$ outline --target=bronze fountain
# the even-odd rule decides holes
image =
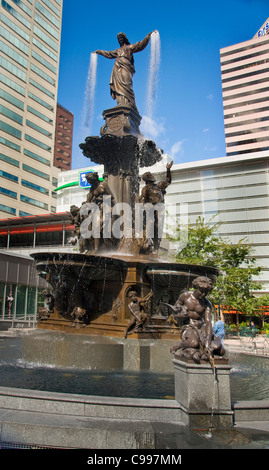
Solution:
[[[150,167],[162,159],[162,152],[152,140],[145,139],[139,129],[141,117],[136,106],[132,80],[134,72],[134,53],[140,52],[148,45],[152,32],[141,41],[131,45],[124,33],[118,33],[119,48],[113,51],[96,50],[96,54],[115,60],[110,81],[110,92],[117,105],[103,112],[105,122],[100,131],[100,136],[88,136],[80,146],[83,154],[93,162],[104,165],[104,174],[101,182],[97,173],[88,173],[87,178],[91,186],[86,199],[81,207],[70,206],[70,219],[74,227],[74,237],[80,252],[50,253],[33,253],[39,275],[45,278],[51,286],[49,295],[53,297],[53,308],[42,310],[38,326],[42,329],[77,334],[86,334],[101,337],[144,339],[174,339],[185,323],[196,323],[191,330],[184,327],[185,343],[170,349],[176,356],[183,347],[196,362],[203,360],[211,360],[211,355],[206,356],[210,345],[206,341],[202,347],[208,349],[201,355],[201,340],[194,342],[195,333],[201,339],[200,328],[204,323],[204,309],[194,308],[190,315],[190,303],[184,306],[179,297],[183,291],[189,290],[194,280],[202,276],[214,282],[219,271],[210,267],[183,264],[162,260],[159,255],[160,243],[162,235],[165,191],[171,182],[171,164],[167,164],[165,180],[157,182],[149,170],[141,177],[145,184],[140,194],[139,168]],[[136,207],[143,211],[139,233],[136,224]],[[152,209],[148,220],[145,214],[148,208]],[[204,298],[196,301],[203,306]],[[127,217],[122,216],[128,206]]]

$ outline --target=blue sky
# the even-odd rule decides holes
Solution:
[[[161,2],[150,0],[131,2],[121,2],[82,0],[63,0],[63,15],[58,102],[74,114],[73,157],[72,169],[88,166],[92,163],[82,155],[79,145],[87,136],[82,128],[82,117],[90,54],[97,49],[113,50],[118,47],[117,32],[125,32],[130,42],[134,43],[144,38],[146,34],[156,29],[159,31],[161,43],[161,59],[156,103],[154,109],[152,126],[146,126],[147,120],[143,118],[141,127],[145,136],[154,140],[159,148],[173,157],[175,163],[181,163],[225,156],[225,148],[220,63],[220,49],[252,38],[269,16],[268,0],[221,0],[195,1],[168,0]],[[100,135],[100,129],[104,122],[102,115],[103,110],[116,106],[110,95],[109,82],[113,61],[98,55],[93,119],[91,129],[88,135]],[[142,117],[146,114],[147,85],[150,59],[150,44],[145,50],[135,55],[134,91],[139,112]]]

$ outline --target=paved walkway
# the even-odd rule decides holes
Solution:
[[[225,338],[224,342],[224,346],[226,347],[228,351],[234,352],[251,354],[260,356],[269,357],[269,338],[265,335],[258,335],[254,338],[248,337],[238,337],[236,336],[228,338]]]

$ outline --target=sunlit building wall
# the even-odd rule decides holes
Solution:
[[[269,18],[251,40],[220,49],[223,104],[225,133],[226,151],[226,156],[242,155],[247,153],[265,151],[269,151],[269,34]]]
[[[56,195],[53,190],[57,184],[57,177],[59,170],[53,165],[59,64],[62,12],[62,0],[0,0],[0,9],[1,21],[0,32],[1,58],[0,87],[0,148],[0,159],[1,163],[0,180],[0,193],[1,197],[0,218],[56,212]]]

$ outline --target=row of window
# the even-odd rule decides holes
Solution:
[[[267,137],[255,138],[239,141],[236,142],[226,143],[226,147],[231,147],[250,144],[261,142],[268,142],[269,144],[269,134]]]
[[[267,106],[268,107],[259,108],[254,110],[252,109],[247,111],[243,111],[235,113],[229,114],[225,114],[224,117],[226,119],[245,116],[252,114],[256,114],[255,115],[260,112],[267,112],[269,111],[269,107]]]
[[[0,105],[0,113],[21,125],[23,124],[23,117],[6,107],[2,105]],[[29,120],[26,119],[26,125],[36,130],[40,133],[50,138],[52,137],[52,133],[46,130],[34,123]],[[52,120],[48,118],[44,115],[38,111],[34,109],[27,105],[27,109],[38,117],[39,117],[49,123],[53,122],[52,121]]]
[[[2,67],[13,75],[26,83],[27,76],[25,72],[24,72],[5,58],[1,56],[1,63]],[[25,97],[25,90],[24,88],[5,76],[5,75],[1,74],[0,79],[1,82],[4,83],[11,88]],[[53,111],[53,106],[30,92],[28,92],[28,96],[35,101],[40,104],[48,110]],[[44,87],[34,80],[30,78],[29,83],[31,84],[50,97],[54,99],[55,95],[49,91]]]
[[[252,124],[254,124],[260,122],[264,122],[269,121],[269,116],[263,116],[263,117],[251,119],[245,120],[246,121],[235,122],[228,124],[225,125],[225,129],[232,128],[232,127],[245,126]]]
[[[222,75],[234,72],[245,69],[251,67],[253,67],[264,64],[269,62],[269,59],[262,59],[264,60],[253,62],[255,63],[246,64],[236,67],[229,69],[222,70]]]
[[[264,132],[269,131],[269,127],[262,127],[260,128],[250,129],[246,129],[235,132],[227,133],[225,133],[226,138],[227,137],[234,137],[244,135],[251,134],[259,132]],[[268,140],[269,138],[269,133],[268,135]]]
[[[60,27],[60,21],[46,8],[42,4],[36,0],[35,9],[43,16],[40,16],[35,10],[34,15],[34,20],[52,36],[56,39],[59,40],[59,35],[58,31],[54,29],[51,25],[52,23],[58,30]],[[31,23],[5,0],[0,0],[3,7],[7,11],[25,26],[26,28],[31,29]],[[32,9],[28,8],[21,0],[13,0],[31,19],[32,17]],[[56,10],[59,17],[60,13],[51,3],[52,2],[47,1],[47,4],[50,8]],[[45,21],[43,17],[47,18]],[[46,22],[47,19],[50,23]]]
[[[267,93],[268,95],[269,87],[263,88],[256,88],[255,86],[255,89],[240,93],[228,96],[224,96],[223,99],[223,101],[232,100],[230,99],[235,99],[248,96],[260,94],[258,93]]]
[[[49,195],[49,190],[46,188],[35,183],[29,181],[22,178],[21,181],[22,186],[25,186],[29,188],[37,191],[42,193],[46,195]],[[19,180],[18,176],[12,174],[6,171],[2,170],[0,170],[0,177],[2,177],[18,184]],[[2,191],[3,194],[6,193]],[[17,198],[17,193],[16,196]]]
[[[223,87],[223,92],[227,92],[243,88],[250,85],[253,86],[260,85],[263,83],[269,83],[269,78],[267,77],[256,80],[252,80],[251,82],[245,83],[241,83],[234,85],[226,87]]]
[[[30,318],[32,322],[38,320],[38,313],[39,307],[44,307],[44,299],[42,295],[43,288],[38,288],[34,286],[28,286],[20,284],[0,283],[0,319],[10,321],[21,321],[25,320],[27,322]],[[7,297],[12,297],[14,301],[9,302]]]
[[[246,46],[240,47],[232,51],[224,52],[221,53],[221,58],[225,57],[230,56],[233,54],[241,53],[244,52],[249,51],[258,47],[258,49],[261,45],[261,41],[258,41],[260,42],[250,44]],[[264,40],[262,44],[269,45],[269,40]]]
[[[28,60],[26,59],[20,54],[2,41],[0,41],[0,49],[6,56],[10,58],[16,62],[21,66],[27,70],[28,66]],[[54,78],[32,63],[30,65],[30,69],[39,76],[52,85],[55,86],[56,82]],[[56,74],[56,67],[53,66],[46,60],[38,54],[32,50],[32,57],[38,61],[43,65],[49,70]],[[28,47],[26,46],[20,41],[12,35],[9,35],[13,38],[12,42],[21,52],[22,46],[19,46],[19,43],[23,44],[23,51],[28,57]],[[26,82],[26,73],[18,69],[16,76],[22,80],[22,81]],[[8,61],[4,63],[4,68],[13,69]],[[10,34],[7,32],[6,37]],[[2,27],[2,32],[4,29]]]
[[[247,149],[239,151],[237,150],[233,152],[226,152],[227,157],[228,156],[232,156],[243,155],[247,153],[252,153],[265,151],[269,151],[269,146],[265,146],[265,147],[260,146],[253,149]]]
[[[16,208],[8,206],[4,204],[0,204],[0,211],[3,212],[4,212],[13,216],[16,216],[17,214]],[[31,216],[32,214],[31,213],[20,210],[19,211],[19,217]],[[50,208],[51,213],[56,213],[56,206],[51,206],[51,210]],[[1,236],[0,238],[0,246],[2,246],[3,247],[1,244]],[[28,202],[30,204],[32,203],[28,201],[24,201],[24,202]],[[6,244],[3,246],[6,247]],[[34,203],[33,205],[35,205]]]
[[[238,76],[229,77],[229,78],[222,79],[222,83],[225,83],[230,82],[236,80],[240,80],[246,78],[247,78],[258,75],[263,73],[267,73],[268,75],[269,69],[269,68],[264,68],[259,70],[247,73],[238,75]]]
[[[0,248],[12,248],[27,247],[34,248],[40,246],[58,246],[67,245],[69,238],[73,236],[73,231],[62,229],[58,231],[51,231],[24,233],[20,233],[5,235],[0,235]]]
[[[222,65],[228,65],[233,63],[242,61],[257,57],[265,54],[268,53],[268,50],[267,49],[263,50],[257,51],[251,54],[241,55],[240,53],[240,56],[224,61],[221,62]],[[269,45],[269,41],[267,41],[264,43]],[[260,48],[260,45],[259,46]]]
[[[224,110],[231,109],[238,107],[242,107],[244,106],[256,104],[261,103],[268,103],[268,95],[267,97],[259,98],[260,99],[251,100],[251,99],[244,102],[241,102],[228,105],[224,106],[223,107]],[[253,109],[251,112],[253,113]]]
[[[0,121],[0,129],[16,138],[20,140],[22,140],[22,131],[21,131],[14,127],[1,120]],[[25,140],[49,152],[51,151],[52,147],[33,137],[28,134],[24,135]],[[27,125],[41,132],[40,127],[29,121],[27,121]],[[50,138],[52,134],[42,129],[42,133]],[[8,110],[6,115],[9,114],[13,116],[13,117],[15,121],[16,113],[10,112],[9,111],[9,110]],[[3,108],[4,108],[2,105],[2,111],[4,115]],[[19,117],[17,114],[17,119],[19,119]]]

